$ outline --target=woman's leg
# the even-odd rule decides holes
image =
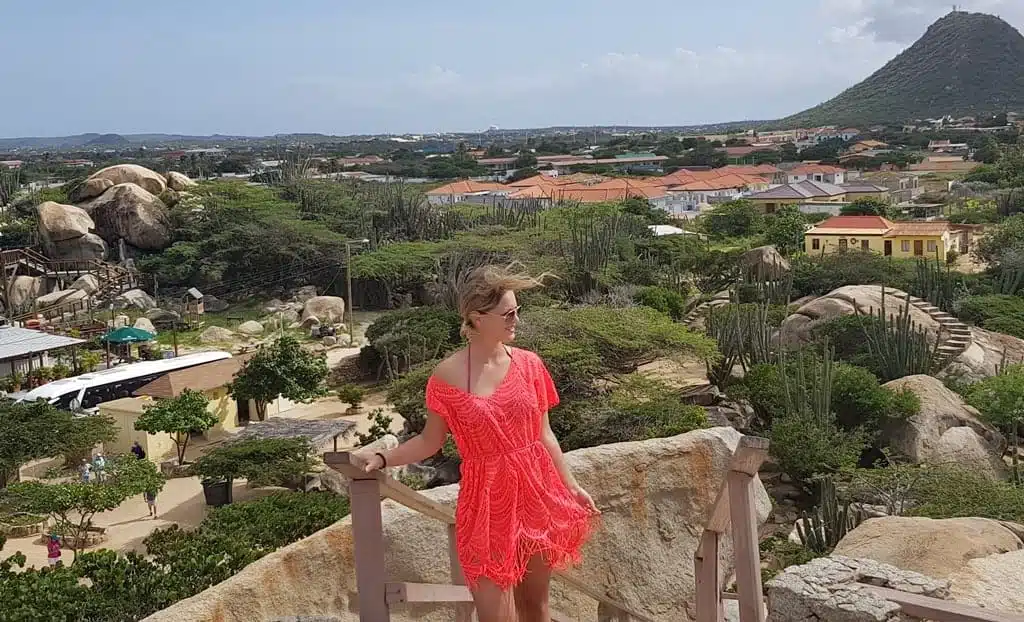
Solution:
[[[476,609],[478,622],[516,622],[515,603],[511,590],[503,590],[493,582],[485,578],[480,578],[473,594],[473,598]]]
[[[530,559],[527,568],[527,573],[523,580],[514,590],[514,600],[519,622],[550,622],[549,599],[549,586],[552,573],[551,569],[545,561],[543,555],[537,554]]]

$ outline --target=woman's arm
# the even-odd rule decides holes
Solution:
[[[380,451],[384,456],[387,467],[395,467],[422,461],[436,454],[443,446],[449,430],[445,421],[438,414],[428,411],[424,428],[422,432],[393,449]],[[355,466],[363,468],[367,473],[385,467],[380,458],[376,453],[363,448],[352,453],[352,457],[358,462]]]

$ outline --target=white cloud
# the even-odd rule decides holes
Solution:
[[[910,44],[922,35],[928,25],[949,12],[955,3],[959,10],[996,14],[1019,29],[1024,25],[1024,2],[1016,0],[820,0],[819,11],[822,18],[833,23],[841,30],[856,29],[860,34],[881,43]]]

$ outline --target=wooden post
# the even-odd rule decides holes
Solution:
[[[456,527],[453,523],[447,526],[450,564],[452,584],[457,585],[466,585],[465,578],[457,555],[456,536]],[[456,610],[456,614],[455,618],[456,622],[471,622],[473,618],[474,605],[471,601],[470,603],[455,603]]]
[[[734,551],[737,591],[739,598],[740,622],[765,622],[766,614],[764,606],[757,527],[754,477],[747,473],[733,470],[728,473],[727,480]]]
[[[349,485],[352,524],[357,582],[359,616],[360,622],[389,622],[390,618],[386,595],[387,576],[384,563],[385,551],[382,529],[380,482],[376,479],[352,480]]]
[[[695,593],[697,622],[722,622],[724,618],[723,602],[721,596],[721,576],[719,551],[720,539],[720,534],[713,531],[706,530],[703,534],[695,554],[695,576],[696,588]]]

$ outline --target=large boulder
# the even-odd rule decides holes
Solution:
[[[951,586],[950,591],[952,598],[958,602],[1011,613],[1024,613],[1024,550],[1017,550],[968,560],[966,564],[950,576]]]
[[[958,572],[969,560],[1022,549],[1024,544],[1014,531],[998,521],[981,518],[934,519],[915,517],[884,517],[869,519],[847,534],[837,545],[834,554],[850,557],[871,559],[940,579],[946,579]]]
[[[798,345],[812,341],[814,329],[837,317],[858,313],[871,314],[882,308],[882,287],[875,285],[852,285],[837,289],[802,306],[784,320],[779,330],[779,336],[782,343],[789,345]],[[915,323],[927,330],[931,339],[940,334],[944,340],[948,335],[941,327],[939,323],[926,313],[910,305],[910,316]],[[885,296],[885,307],[887,315],[900,312],[905,302],[893,296],[894,290],[887,289]]]
[[[42,277],[36,277],[24,275],[19,275],[14,278],[9,285],[6,301],[6,308],[10,312],[24,308],[42,295],[45,287],[45,279]]]
[[[89,295],[84,291],[76,289],[68,289],[66,290],[60,290],[43,295],[36,299],[36,307],[40,309],[45,309],[49,307],[69,305],[75,303],[85,302]]]
[[[345,302],[343,298],[331,296],[316,296],[306,300],[301,317],[302,322],[314,317],[322,323],[329,324],[343,321],[345,309]]]
[[[117,244],[119,239],[124,239],[127,244],[143,250],[161,250],[168,247],[172,241],[172,228],[166,206],[159,198],[142,187],[132,183],[123,183],[110,188],[99,197],[81,206],[88,211],[95,223],[97,232],[111,245]]]
[[[147,293],[140,289],[133,289],[120,294],[114,301],[115,307],[119,309],[134,308],[146,311],[153,309],[157,307],[156,301]]]
[[[264,327],[260,322],[252,320],[244,322],[237,327],[237,332],[249,336],[260,336],[264,331]]]
[[[211,326],[200,332],[199,339],[200,343],[209,344],[231,342],[234,338],[234,333],[229,329],[217,326]]]
[[[51,201],[46,201],[36,207],[38,222],[38,230],[43,243],[48,246],[58,242],[73,240],[87,234],[95,228],[93,220],[85,210],[71,205],[65,205]]]
[[[968,466],[995,479],[1003,479],[1008,472],[1002,458],[1006,445],[1004,437],[993,427],[981,421],[978,411],[964,402],[959,395],[949,389],[939,380],[931,376],[915,375],[891,381],[883,386],[895,391],[909,390],[918,396],[922,406],[919,413],[906,419],[890,421],[883,431],[880,442],[915,463],[953,463]]]
[[[77,260],[81,261],[98,260],[105,260],[108,255],[108,245],[98,234],[90,232],[80,237],[70,240],[58,242],[46,248],[50,258],[56,260]]]
[[[779,278],[789,273],[791,269],[790,263],[774,246],[766,245],[749,250],[741,256],[740,262],[743,267],[769,278]]]
[[[70,289],[76,289],[81,290],[90,295],[95,294],[99,289],[99,281],[97,275],[91,274],[85,274],[79,277],[70,285]]]
[[[668,438],[595,447],[566,453],[566,462],[581,484],[591,492],[602,511],[601,525],[584,550],[582,565],[571,573],[587,585],[656,620],[676,622],[693,618],[694,589],[693,558],[706,519],[725,477],[731,456],[740,438],[739,433],[729,428],[713,428]],[[225,622],[273,619],[283,614],[336,616],[340,621],[353,622],[358,619],[351,519],[347,518],[309,537],[267,555],[225,581],[147,618],[147,622],[172,622],[215,619]],[[446,525],[389,501],[383,504],[383,524],[386,553],[384,562],[389,580],[430,583],[450,583],[448,557]],[[552,587],[552,607],[583,621],[597,619],[595,602],[555,581]],[[395,622],[415,619],[429,622],[454,619],[451,605],[421,605],[392,611]],[[450,507],[456,503],[457,484],[423,491],[428,498]],[[759,518],[765,520],[770,500],[758,482],[756,496]],[[727,538],[723,544],[723,583],[730,573],[731,544]]]
[[[998,333],[975,327],[971,327],[972,344],[944,370],[944,374],[959,378],[966,382],[975,382],[997,374],[1000,366],[1005,364],[1024,360],[1024,340],[1013,336]]]
[[[197,186],[198,184],[187,176],[179,172],[172,171],[168,173],[166,177],[167,185],[171,190],[178,191],[184,191],[191,187]]]
[[[116,183],[106,178],[92,177],[84,181],[69,192],[68,199],[74,203],[82,202],[101,195],[101,194]]]
[[[100,196],[110,187],[128,183],[136,185],[155,195],[159,195],[166,190],[167,184],[163,176],[151,170],[141,166],[132,164],[122,164],[104,168],[90,176],[79,188],[75,201],[81,201]]]
[[[158,332],[154,325],[148,318],[144,317],[138,317],[133,326],[137,329],[143,330],[152,334],[156,335]]]

